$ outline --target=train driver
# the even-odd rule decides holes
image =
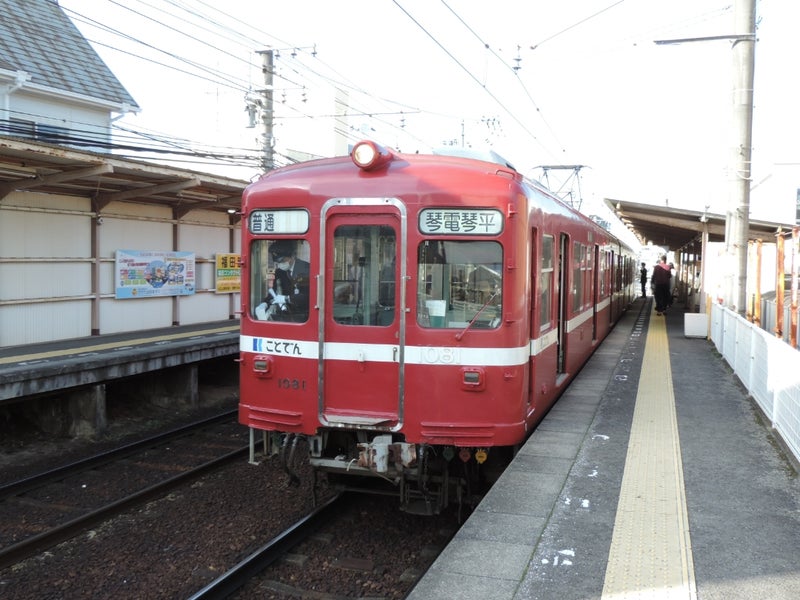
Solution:
[[[275,266],[275,275],[272,285],[264,299],[266,306],[266,319],[271,320],[302,322],[307,321],[309,310],[309,288],[310,266],[308,262],[297,257],[297,240],[277,240],[271,244],[269,251]]]

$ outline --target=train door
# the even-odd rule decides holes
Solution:
[[[539,274],[542,269],[541,258],[546,251],[549,236],[545,236],[541,242],[543,250],[539,250],[540,241],[537,229],[532,227],[530,237],[530,271],[529,275],[530,281],[530,304],[529,325],[529,336],[531,340],[537,339],[544,324],[541,315],[542,308],[541,294],[541,290],[546,287],[544,283],[545,276]],[[532,351],[529,358],[529,384],[526,413],[527,417],[533,410],[532,406],[536,396],[535,387],[536,379],[535,374],[536,356]],[[552,253],[552,243],[549,247]]]
[[[620,267],[617,253],[612,252],[611,261],[613,271],[611,288],[612,306],[610,321],[613,322],[614,316],[620,313],[619,308],[620,299],[619,294],[620,271]]]
[[[319,414],[321,423],[331,426],[359,427],[392,431],[400,428],[403,417],[403,382],[405,326],[405,286],[399,283],[405,281],[406,223],[404,207],[398,202],[366,200],[330,201],[323,213],[321,248],[325,249],[321,257],[323,280],[320,286],[319,311],[320,352],[319,357]]]
[[[558,343],[557,374],[566,374],[567,343],[568,323],[568,299],[570,288],[568,280],[569,266],[569,239],[567,235],[562,233],[560,236],[558,262],[559,266],[558,279],[559,283],[558,290],[558,317],[557,321]]]
[[[593,253],[591,269],[592,267],[592,341],[597,341],[597,335],[598,325],[597,316],[598,307],[601,296],[600,275],[602,271],[601,266],[600,248],[595,243]]]

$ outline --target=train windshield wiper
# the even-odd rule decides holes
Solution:
[[[460,341],[466,333],[472,326],[476,321],[480,315],[492,302],[496,297],[500,295],[500,288],[498,287],[495,291],[480,308],[469,322],[462,331],[461,331],[455,336],[456,340]]]

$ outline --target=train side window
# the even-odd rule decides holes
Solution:
[[[499,327],[502,313],[503,256],[502,247],[497,241],[460,241],[426,240],[418,247],[417,321],[422,327],[462,329],[472,322],[473,329],[493,329]]]
[[[550,325],[552,317],[552,296],[554,269],[554,236],[546,235],[542,237],[542,248],[540,260],[539,295],[539,315],[540,329],[546,329]]]
[[[572,294],[572,308],[575,313],[583,307],[584,284],[585,256],[586,247],[578,242],[573,242],[573,258]]]
[[[250,304],[252,312],[251,316],[258,320],[301,323],[307,321],[309,317],[310,277],[310,247],[307,241],[298,239],[286,239],[270,240],[260,239],[252,242],[250,252]]]
[[[608,260],[608,252],[600,248],[597,269],[598,267],[598,276],[597,280],[599,284],[598,297],[602,299],[606,297],[606,264]]]
[[[584,306],[589,307],[593,305],[594,284],[593,277],[595,266],[594,266],[592,246],[582,246],[584,258],[583,262],[584,290]]]

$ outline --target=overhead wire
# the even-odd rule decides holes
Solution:
[[[278,45],[286,47],[295,47],[291,43],[254,27],[252,23],[238,18],[229,11],[223,10],[203,0],[194,0],[192,6],[179,0],[163,0],[171,5],[212,24],[217,28],[230,34],[229,39],[233,40],[239,38],[244,46],[251,48],[262,46],[265,41],[263,37],[268,37],[276,41]],[[196,5],[204,6],[210,11],[217,14],[224,19],[232,21],[237,24],[237,28],[233,28],[223,25],[222,21],[197,11]],[[244,34],[243,29],[248,29],[260,37],[252,37]]]
[[[70,10],[76,19],[151,49],[161,52],[170,58],[181,62],[190,68],[183,68],[137,54],[97,40],[91,40],[94,44],[144,60],[163,67],[167,68],[220,85],[225,85],[239,91],[246,91],[244,82],[234,80],[224,73],[219,72],[169,52],[162,51],[150,44],[127,34],[112,29],[97,21]],[[293,69],[299,77],[308,77],[309,73],[324,81],[344,87],[354,93],[362,93],[366,98],[375,99],[375,96],[355,85],[339,79],[335,80],[313,68],[306,67],[306,73]],[[194,36],[187,35],[173,27],[128,6],[112,0],[112,3],[141,16],[172,31],[176,31],[188,38],[204,44],[218,51],[218,47],[204,40],[199,40]],[[408,135],[408,130],[398,126],[396,123],[380,118],[381,113],[390,113],[398,111],[379,111],[355,106],[356,112],[380,121],[388,128],[402,131],[404,135]],[[205,15],[188,7],[183,3],[172,0],[166,0],[169,5],[193,15],[201,20],[206,20],[219,27],[219,21],[210,19]],[[276,70],[275,77],[297,86],[301,83]],[[179,18],[175,14],[156,7],[143,0],[138,1],[143,5],[150,8],[155,8],[162,13],[174,18]],[[291,111],[307,118],[316,118],[293,105],[289,105]],[[406,107],[403,114],[408,115],[422,111],[414,107]],[[218,10],[204,2],[198,0],[197,4],[205,6],[211,10]],[[201,74],[191,71],[199,66],[205,74]],[[381,98],[380,100],[397,105],[396,101]],[[239,32],[221,27],[225,31],[233,31],[235,36],[240,36]],[[203,29],[210,32],[209,28]]]
[[[208,39],[187,34],[173,26],[131,8],[130,4],[111,0],[113,4],[137,14],[186,38],[247,64],[252,70],[261,67],[252,63],[253,47],[264,47],[265,37],[291,48],[297,47],[267,33],[203,0],[195,0],[191,3],[174,0],[163,0],[162,4],[174,8],[179,14],[156,6],[144,0],[138,0],[140,4],[175,19],[190,18],[193,25],[213,37],[217,36],[234,44],[240,44],[251,58],[246,59],[221,48],[219,44]],[[419,113],[436,114],[421,107],[408,105],[393,99],[383,98],[364,90],[321,60],[308,61],[309,53],[299,52],[297,61],[280,61],[289,73],[276,69],[275,78],[297,87],[325,84],[344,89],[356,96],[363,95],[363,101],[378,101],[402,110],[375,110],[358,100],[354,101],[347,114],[311,113],[292,103],[287,104],[289,111],[301,117],[325,119],[348,116],[360,116],[369,117],[389,130],[409,136],[414,134],[393,120],[384,118],[390,116],[406,116]],[[225,72],[158,48],[129,35],[112,29],[99,22],[63,8],[93,26],[158,52],[183,65],[182,67],[138,55],[134,52],[97,41],[92,43],[195,77],[244,93],[251,91],[253,85],[244,78],[237,78],[229,71]],[[511,116],[524,132],[542,146],[540,139],[506,104],[490,87],[485,84],[452,52],[403,7],[397,0],[393,3],[422,31],[501,108]],[[454,9],[443,0],[442,4],[455,16],[470,33],[504,65],[514,72],[528,99],[555,139],[556,135],[519,75]],[[625,1],[619,0],[541,40],[533,48],[549,42]],[[293,118],[275,114],[276,120]],[[438,116],[453,118],[452,114]]]
[[[372,101],[377,100],[385,105],[401,108],[404,115],[418,114],[424,112],[421,108],[409,105],[396,100],[388,99],[365,90],[318,57],[313,60],[332,72],[335,77],[324,74],[317,68],[304,61],[304,54],[300,52],[295,60],[306,73],[313,75],[337,89],[360,95]],[[351,101],[348,107],[365,116],[369,116],[392,130],[397,130],[399,126],[389,121],[377,117],[382,113],[392,114],[392,109],[383,111],[379,110],[369,110]],[[299,74],[299,70],[293,69]]]
[[[124,146],[128,147],[132,145],[134,140],[144,139],[158,146],[142,146],[142,151],[149,151],[167,147],[188,151],[190,144],[197,148],[209,148],[208,153],[214,153],[224,156],[226,151],[244,152],[246,150],[230,146],[206,145],[188,140],[141,129],[126,128],[115,123],[111,127],[123,133],[115,137],[125,143],[116,143],[108,140],[107,131],[98,129],[97,124],[71,120],[69,128],[64,127],[42,126],[38,124],[36,120],[39,114],[17,110],[10,110],[8,119],[0,119],[0,126],[3,130],[15,133],[22,137],[30,137],[36,135],[44,137],[56,137],[68,139],[76,145],[104,146],[110,149]]]
[[[444,0],[440,0],[443,5],[461,22],[464,26],[497,60],[511,71],[540,118],[550,132],[557,141],[558,137],[532,96],[526,85],[519,76],[519,68],[515,68],[506,62],[471,26]],[[562,146],[559,141],[558,146]]]
[[[432,34],[396,0],[392,0],[395,5],[424,33],[462,70],[499,106],[519,125],[521,129],[531,137],[535,141],[541,145],[541,143],[536,135],[511,111],[504,104],[490,89],[477,78],[473,72],[469,69],[457,58]]]
[[[183,37],[205,45],[215,51],[228,56],[234,60],[249,63],[238,55],[230,52],[206,40],[202,40],[193,35],[191,35],[182,29],[168,24],[133,8],[127,3],[123,3],[116,0],[106,0],[110,3],[116,5],[141,17],[165,28]],[[177,16],[164,10],[163,8],[154,5],[144,0],[138,0],[139,3],[169,16],[177,18]],[[192,62],[171,53],[165,53],[183,62]],[[194,25],[202,30],[212,33],[212,30],[201,25]],[[145,43],[140,40],[135,40],[151,48],[154,46]],[[134,39],[129,36],[125,36],[130,39]]]
[[[103,23],[64,7],[63,9],[75,20],[161,53],[178,63],[169,64],[120,47],[116,45],[109,45],[102,41],[89,38],[91,43],[159,66],[219,85],[224,86],[243,94],[250,90],[246,80],[236,80],[225,72],[212,69],[201,64],[160,49],[133,36],[109,27]],[[167,147],[173,147],[176,154],[195,154],[206,157],[212,155],[226,161],[241,160],[243,155],[228,156],[224,149],[207,152],[193,151],[161,134],[155,136],[129,128],[128,132],[135,132],[145,139],[153,140],[157,139]],[[131,9],[116,2],[111,2],[126,10],[129,10],[171,30],[174,28]],[[164,152],[163,148],[155,148],[145,146],[141,148],[141,152]],[[119,132],[124,130],[115,122],[114,129]],[[195,149],[202,145],[198,142],[190,142]],[[75,144],[79,144],[81,140],[73,140]],[[150,6],[147,2],[142,2],[146,6]],[[196,40],[202,43],[207,43],[203,40]],[[128,144],[127,149],[133,150]],[[182,64],[188,67],[177,66]]]
[[[247,93],[252,91],[252,86],[247,86],[244,81],[237,81],[229,77],[224,73],[207,67],[203,70],[210,76],[196,73],[189,69],[176,66],[144,56],[98,40],[90,39],[92,43],[119,53],[123,53],[190,76],[197,77],[218,85],[224,85],[238,91]],[[74,19],[141,45],[144,47],[159,50],[148,43],[128,34],[113,29],[76,11],[64,8]],[[226,39],[243,38],[252,41],[256,40],[242,35],[238,31],[222,26],[218,20],[213,20],[198,11],[190,9],[183,3],[168,0],[168,4],[180,10],[185,11],[220,28],[226,32],[234,32]],[[149,20],[172,31],[176,31],[176,28],[127,5],[111,0],[113,4]],[[287,76],[276,69],[274,77],[287,83],[301,87],[302,82]],[[221,51],[218,46],[179,31],[181,35],[211,48],[215,51]],[[173,53],[161,51],[169,57],[195,68],[198,63],[183,58]],[[140,4],[157,10],[173,18],[180,18],[175,14],[156,7],[143,0],[139,0]],[[294,105],[288,105],[291,111],[305,118],[316,118]],[[375,115],[378,111],[363,108],[362,113]],[[301,78],[308,77],[296,69],[292,70]],[[203,2],[197,3],[216,11],[216,9]],[[330,79],[320,74],[316,74],[323,80]],[[258,67],[248,61],[244,61],[254,68]],[[247,48],[248,53],[252,54],[252,48]],[[204,28],[205,31],[211,32],[210,28]],[[236,55],[226,52],[230,56]],[[240,24],[245,22],[237,20]]]
[[[247,88],[246,81],[241,80],[237,81],[227,73],[213,69],[201,63],[196,62],[159,48],[149,43],[113,28],[72,10],[64,8],[63,10],[75,16],[78,21],[90,24],[111,34],[135,43],[175,60],[179,63],[187,65],[206,75],[199,75],[195,72],[140,55],[94,39],[88,39],[91,43],[108,48],[114,51],[129,55],[154,64],[190,75],[194,75],[211,82],[225,84],[237,90],[243,90]],[[129,7],[120,5],[127,10],[142,15]],[[160,22],[154,21],[170,29],[175,29]],[[111,0],[113,4],[117,3]]]
[[[403,117],[421,114],[433,114],[420,107],[412,106],[396,100],[388,99],[365,90],[339,73],[322,59],[314,56],[313,62],[317,63],[333,73],[336,78],[322,73],[320,69],[306,62],[308,54],[300,52],[291,61],[298,64],[299,68],[292,67],[293,71],[299,74],[301,70],[315,76],[320,80],[326,82],[334,88],[348,92],[348,102],[339,112],[340,100],[334,100],[338,112],[331,114],[305,115],[311,118],[340,118],[346,116],[364,116],[382,125],[386,130],[414,141],[422,147],[430,146],[429,142],[394,122],[382,117],[396,115]],[[350,94],[362,96],[364,100],[376,101],[391,108],[383,110],[366,108],[359,100],[354,100]],[[349,133],[347,139],[354,142],[360,140]],[[304,114],[293,106],[287,105],[290,109],[300,114]],[[452,118],[452,115],[438,115],[442,117]]]
[[[553,34],[536,44],[531,46],[530,49],[534,50],[538,48],[543,44],[553,40],[571,30],[604,13],[618,5],[623,3],[626,0],[617,0],[616,2],[585,17],[577,21],[557,32]]]

